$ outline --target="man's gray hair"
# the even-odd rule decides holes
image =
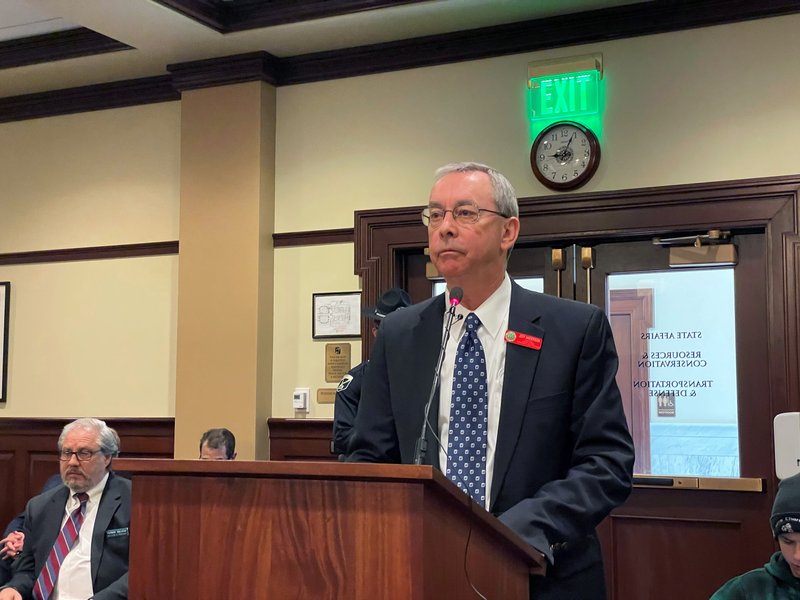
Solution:
[[[80,418],[66,425],[63,429],[58,440],[58,450],[62,450],[64,440],[67,434],[72,431],[78,429],[84,429],[96,431],[99,436],[100,451],[105,455],[114,457],[118,456],[120,448],[120,439],[116,431],[108,426],[105,422],[99,419],[91,418]]]
[[[506,177],[496,170],[484,164],[473,162],[458,162],[445,165],[435,171],[434,182],[437,182],[448,174],[455,173],[481,172],[487,174],[490,178],[494,199],[497,209],[502,215],[507,217],[511,216],[518,217],[519,213],[517,198],[513,187]]]

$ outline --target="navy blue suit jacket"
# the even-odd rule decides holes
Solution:
[[[92,537],[91,570],[95,600],[127,600],[128,582],[128,558],[131,494],[131,482],[110,472],[100,500]],[[60,531],[65,507],[70,491],[65,485],[31,498],[26,508],[25,519],[27,532],[22,553],[14,569],[14,574],[6,587],[16,588],[25,600],[31,598],[32,590],[38,576]]]
[[[549,559],[548,577],[562,578],[602,562],[594,527],[630,494],[634,451],[615,378],[618,361],[608,320],[598,307],[531,292],[512,284],[508,329],[542,339],[541,350],[508,343],[489,510]],[[365,377],[349,461],[412,463],[441,341],[445,306],[443,295],[386,316],[381,326]],[[438,446],[429,432],[427,462],[438,466]],[[437,431],[438,393],[433,402],[429,423]],[[602,569],[598,569],[599,583],[602,588]]]

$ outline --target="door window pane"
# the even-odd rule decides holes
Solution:
[[[620,361],[617,378],[637,452],[635,472],[640,474],[738,477],[740,473],[737,412],[734,295],[734,268],[709,268],[609,275],[607,306]]]

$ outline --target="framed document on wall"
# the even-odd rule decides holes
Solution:
[[[10,282],[0,282],[0,402],[6,402],[7,396],[8,349],[9,335],[10,293]]]
[[[361,316],[360,312],[361,292],[322,293],[312,293],[312,339],[339,338],[358,338],[361,334],[360,330]]]

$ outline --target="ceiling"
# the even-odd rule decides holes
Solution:
[[[11,107],[11,118],[26,118],[47,112],[19,112],[19,107],[47,95],[51,103],[57,103],[55,91],[148,78],[157,86],[176,86],[176,72],[183,78],[200,64],[220,70],[243,67],[209,59],[259,53],[260,68],[272,72],[266,79],[279,85],[492,56],[783,14],[800,12],[799,0],[531,0],[0,0],[0,113]],[[226,78],[215,75],[218,86]],[[170,95],[162,88],[160,99]],[[238,80],[253,77],[250,71]],[[59,107],[47,108],[54,115]]]
[[[32,36],[78,28],[86,28],[129,46],[130,50],[109,52],[9,68],[0,69],[0,97],[165,74],[166,65],[264,50],[277,57],[293,56],[549,17],[634,3],[642,0],[446,0],[378,2],[374,0],[361,2],[337,0],[272,1],[268,0],[187,0],[180,2],[145,0],[1,0],[0,5],[0,43],[6,46],[21,44]],[[269,17],[269,11],[287,14],[287,6],[305,6],[306,10],[288,11],[290,17],[307,20],[224,33],[173,9],[180,4],[224,8],[246,5]],[[351,10],[356,12],[319,18],[320,10],[336,11],[337,6],[340,11]]]

